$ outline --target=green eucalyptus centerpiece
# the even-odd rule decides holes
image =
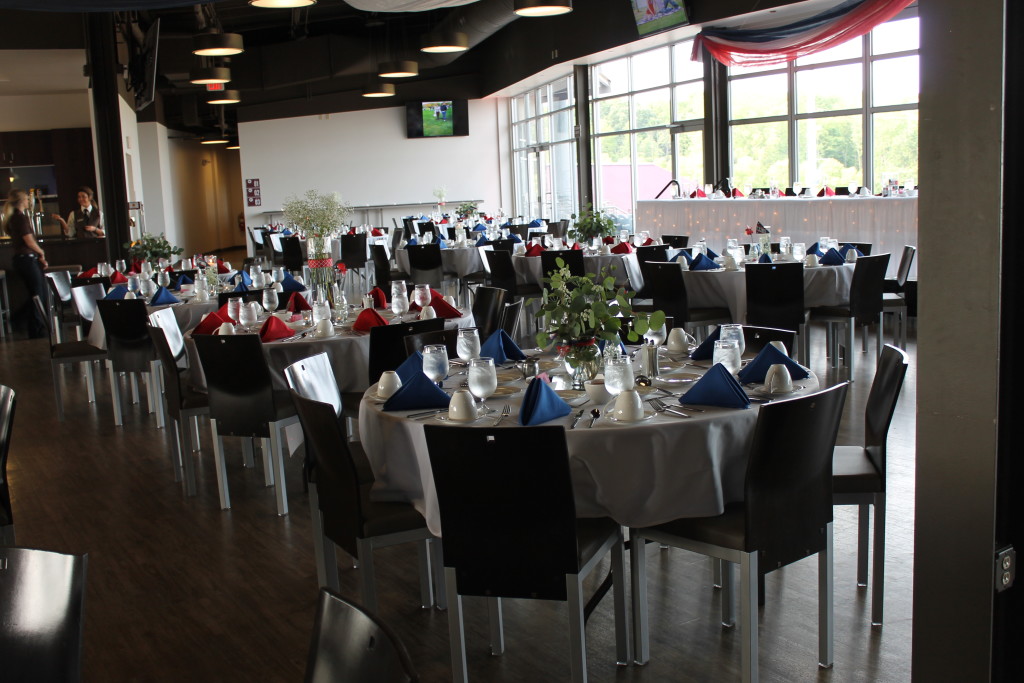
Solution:
[[[170,261],[174,257],[184,252],[183,248],[171,245],[163,232],[158,235],[143,233],[138,240],[124,243],[123,247],[127,250],[129,258],[133,261],[154,261],[160,258],[164,258]]]
[[[661,310],[650,313],[633,311],[630,301],[635,294],[617,286],[607,267],[598,275],[573,276],[562,258],[556,258],[557,269],[551,271],[544,281],[541,306],[536,316],[543,319],[542,329],[536,336],[537,345],[544,348],[553,343],[568,367],[572,372],[574,388],[583,389],[583,382],[593,378],[600,370],[600,340],[618,344],[624,321],[633,318],[625,337],[632,342],[638,341],[649,329],[659,329],[665,324],[666,316]]]
[[[569,236],[578,242],[586,244],[591,242],[595,238],[600,238],[613,235],[615,231],[615,225],[611,217],[606,215],[600,210],[595,210],[592,204],[587,203],[578,215],[573,214],[574,225],[569,229]]]
[[[283,206],[284,217],[287,222],[298,227],[306,237],[307,249],[307,260],[310,270],[311,285],[315,288],[321,285],[325,288],[327,295],[331,297],[331,286],[335,280],[335,271],[330,249],[330,236],[336,230],[342,227],[351,211],[351,205],[342,201],[338,193],[324,193],[310,189],[302,195],[291,195],[285,199]]]

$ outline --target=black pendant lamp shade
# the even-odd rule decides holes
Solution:
[[[206,97],[207,103],[212,105],[221,104],[235,104],[240,102],[240,95],[239,90],[229,89],[207,92]]]
[[[369,98],[381,98],[394,96],[396,93],[395,84],[377,80],[373,80],[363,89],[362,96]]]
[[[193,36],[193,53],[202,56],[228,56],[240,54],[244,51],[243,38],[241,34],[233,33],[220,33],[210,32]]]
[[[190,71],[190,82],[197,85],[206,85],[228,83],[231,79],[231,72],[229,68],[225,67],[196,67]]]
[[[572,11],[572,0],[515,0],[514,7],[515,13],[521,16],[530,17],[536,17],[553,16],[568,13]]]
[[[413,60],[395,60],[391,61],[382,62],[378,70],[378,76],[386,78],[403,78],[414,77],[419,74],[419,67],[417,62]]]
[[[468,35],[463,32],[454,31],[442,34],[432,33],[426,35],[421,42],[421,51],[429,53],[444,53],[465,51],[469,49],[469,42]]]

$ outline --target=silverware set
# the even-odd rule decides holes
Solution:
[[[657,413],[668,413],[679,417],[686,418],[692,417],[690,415],[672,406],[667,405],[661,399],[655,398],[648,401]]]
[[[503,407],[499,416],[496,420],[493,426],[497,428],[505,418],[511,414],[511,405],[506,403]]]

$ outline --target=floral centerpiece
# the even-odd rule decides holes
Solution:
[[[478,209],[477,205],[472,202],[466,202],[457,206],[456,213],[459,220],[465,220],[470,218],[477,213]]]
[[[331,286],[335,281],[335,270],[330,248],[330,235],[335,229],[340,228],[351,211],[351,206],[343,201],[337,193],[323,193],[310,189],[302,195],[292,195],[286,198],[283,205],[283,213],[286,221],[298,227],[306,237],[307,247],[307,262],[310,269],[310,285],[316,288],[323,285],[329,297],[331,293]]]
[[[542,294],[542,305],[536,315],[543,318],[542,330],[536,335],[537,344],[542,347],[554,344],[567,365],[573,372],[573,387],[582,390],[584,381],[591,379],[600,371],[600,341],[618,344],[624,321],[632,317],[633,322],[625,337],[630,341],[637,341],[650,329],[658,329],[664,325],[666,317],[663,311],[648,313],[634,312],[630,302],[634,294],[621,287],[616,287],[614,279],[606,268],[598,275],[573,276],[562,258],[556,258],[557,269],[544,278],[545,287]]]
[[[594,239],[613,235],[615,231],[615,225],[613,219],[605,214],[600,210],[594,210],[592,204],[587,203],[578,216],[573,213],[574,224],[569,230],[569,236],[582,243],[587,243]]]
[[[163,258],[173,261],[172,257],[183,253],[183,248],[171,245],[166,238],[164,232],[157,235],[143,233],[138,240],[124,243],[123,247],[127,250],[128,255],[132,262],[153,261]]]

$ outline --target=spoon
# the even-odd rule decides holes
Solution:
[[[591,410],[590,414],[591,416],[591,420],[589,424],[589,428],[592,428],[597,419],[601,416],[601,411],[596,408]]]
[[[649,387],[653,385],[653,381],[648,377],[644,375],[637,375],[635,378],[635,385],[643,387]]]

